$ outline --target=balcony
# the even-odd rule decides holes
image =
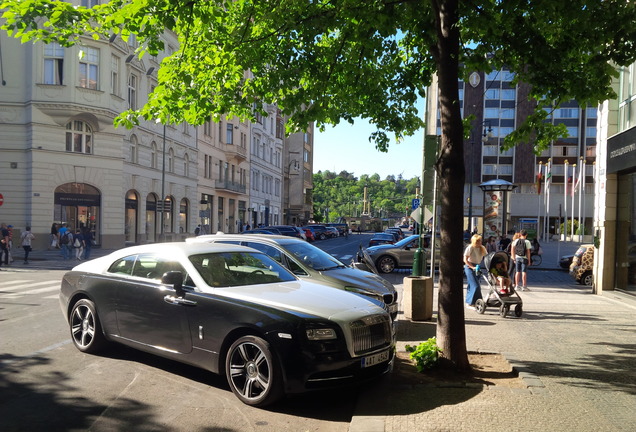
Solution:
[[[247,149],[233,144],[225,144],[224,149],[225,154],[228,159],[234,159],[239,162],[247,160]]]
[[[246,194],[246,186],[239,183],[234,182],[225,180],[215,180],[215,188],[218,190],[223,190],[237,193],[242,194]]]

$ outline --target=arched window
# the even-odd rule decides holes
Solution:
[[[137,139],[135,135],[132,135],[130,141],[130,162],[134,164],[138,164],[138,143]]]
[[[91,154],[93,149],[92,146],[93,139],[92,141],[93,134],[91,126],[88,123],[78,120],[67,122],[66,127],[66,151]]]
[[[158,168],[157,167],[157,144],[153,141],[151,144],[151,152],[150,167],[154,169]]]

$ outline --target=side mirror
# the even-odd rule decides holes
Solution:
[[[179,271],[170,271],[165,273],[164,273],[161,279],[162,284],[168,285],[172,285],[176,291],[177,297],[182,297],[186,294],[182,287],[183,283],[183,273]]]

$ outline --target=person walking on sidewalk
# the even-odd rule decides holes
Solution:
[[[515,258],[515,265],[516,269],[515,278],[515,285],[517,290],[523,291],[528,290],[527,285],[527,269],[531,264],[531,252],[532,246],[529,240],[527,240],[527,232],[524,228],[519,231],[519,238],[515,239],[511,246],[511,251]],[[519,281],[520,277],[522,281],[522,285],[519,285]]]
[[[75,251],[76,259],[78,261],[82,260],[82,255],[84,251],[84,244],[85,246],[84,238],[79,228],[77,228],[75,233],[73,236],[73,247]]]
[[[66,223],[62,223],[61,227],[58,231],[60,248],[63,260],[67,260],[70,259],[70,249],[72,246],[71,241],[73,237],[71,231],[67,228]]]
[[[471,237],[471,242],[464,252],[464,269],[467,280],[466,307],[469,309],[475,310],[475,305],[476,301],[482,298],[480,286],[478,278],[477,270],[483,258],[487,253],[486,249],[482,244],[482,236],[477,234],[476,234]]]
[[[21,235],[21,244],[24,251],[24,264],[29,264],[28,260],[29,254],[32,249],[31,243],[35,238],[34,234],[31,231],[31,226],[26,226],[25,231]]]
[[[93,240],[94,238],[92,233],[90,227],[85,226],[82,231],[82,233],[84,241],[84,254],[83,259],[85,260],[89,260],[90,258]]]
[[[9,263],[9,254],[10,234],[6,224],[2,223],[0,226],[0,267],[4,263],[7,267]]]

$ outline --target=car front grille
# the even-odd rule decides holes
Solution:
[[[392,340],[391,327],[390,319],[388,315],[371,315],[350,323],[352,338],[354,355],[358,356],[370,352],[379,348],[385,347],[390,345]]]

